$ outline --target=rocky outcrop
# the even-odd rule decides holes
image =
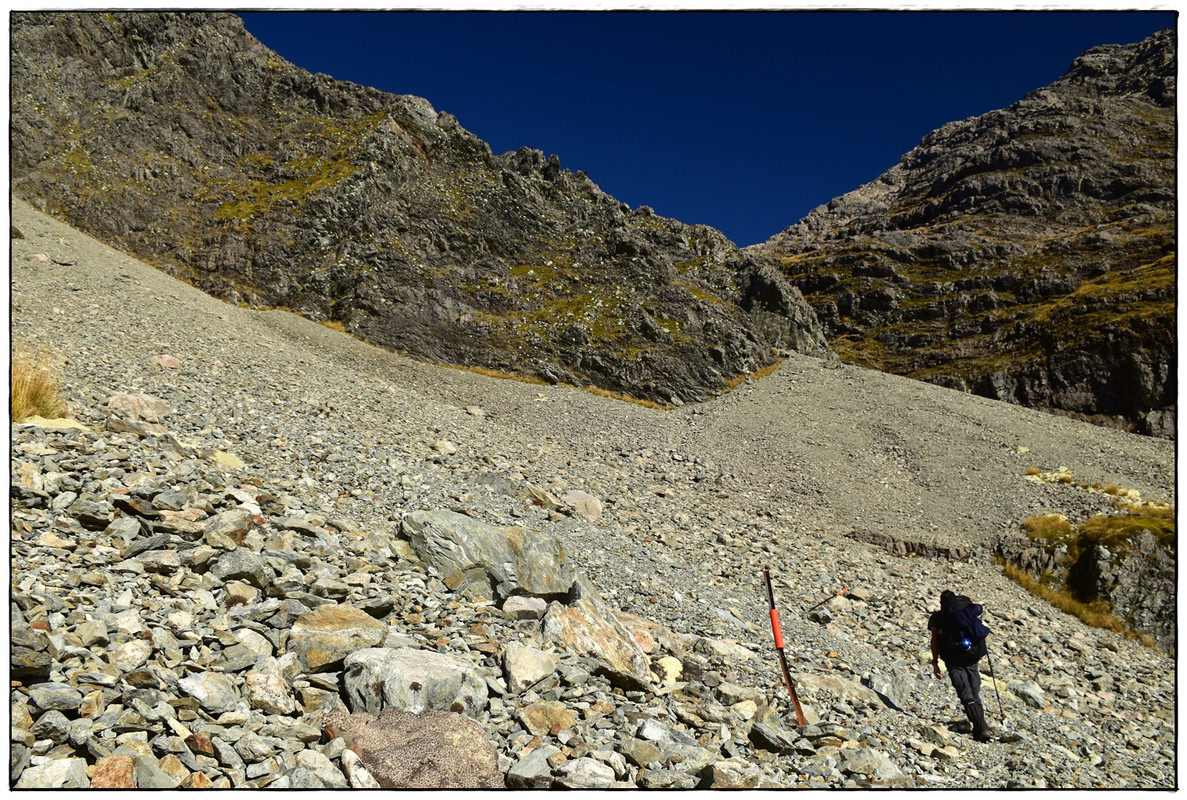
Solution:
[[[730,380],[773,363],[782,350],[827,353],[819,324],[799,293],[781,274],[739,251],[719,231],[659,217],[646,207],[633,210],[604,193],[583,173],[562,169],[558,157],[527,148],[501,155],[423,99],[390,94],[302,71],[263,46],[230,14],[24,13],[12,19],[13,189],[37,206],[230,302],[292,309],[315,320],[331,322],[368,341],[425,359],[604,389],[665,404],[700,400],[727,390]]]
[[[1005,562],[1023,569],[1034,578],[1061,588],[1086,605],[1105,608],[1133,630],[1152,636],[1160,647],[1172,653],[1177,649],[1176,574],[1175,548],[1161,544],[1154,531],[1138,529],[1133,535],[1106,543],[1083,535],[1072,547],[1053,545],[1021,536],[1002,536],[996,547],[998,556]]]
[[[1175,270],[1175,37],[1166,30],[1136,45],[1095,47],[1076,60],[1064,77],[1009,107],[946,125],[930,134],[878,179],[814,210],[805,219],[748,251],[779,263],[815,309],[837,354],[853,362],[1007,401],[1126,427],[1148,434],[1173,437],[1176,405]]]

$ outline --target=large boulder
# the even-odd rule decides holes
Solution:
[[[498,756],[480,725],[460,714],[437,710],[428,710],[417,713],[389,707],[383,710],[377,718],[367,713],[335,711],[325,716],[324,726],[329,737],[342,737],[351,751],[359,755],[362,765],[382,788],[407,789],[465,789],[504,788],[504,780],[498,766]]]
[[[477,718],[487,706],[488,692],[485,680],[472,665],[455,657],[433,651],[408,648],[371,648],[356,651],[345,658],[345,686],[348,704],[351,709],[377,715],[385,708],[393,707],[416,712],[427,710],[447,710]]]
[[[491,599],[503,599],[513,595],[527,595],[551,599],[565,597],[572,585],[575,574],[567,564],[564,548],[554,535],[528,531],[519,527],[496,527],[451,511],[440,510],[431,512],[413,512],[403,519],[402,529],[422,563],[435,567],[445,576],[447,583],[470,596]]]

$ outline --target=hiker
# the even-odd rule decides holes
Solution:
[[[928,624],[931,635],[931,662],[935,678],[942,679],[937,658],[943,658],[952,684],[973,727],[974,738],[978,741],[989,741],[990,734],[979,695],[981,682],[977,663],[987,652],[985,637],[990,632],[978,619],[984,609],[967,598],[944,589],[940,597],[940,610],[930,616]]]

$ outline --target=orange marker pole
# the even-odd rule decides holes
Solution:
[[[775,643],[785,684],[787,688],[800,726],[806,726],[807,723],[792,681],[785,657],[783,639],[770,576],[769,567],[764,567],[763,574],[769,603],[771,620]]]
[[[834,597],[838,597],[848,591],[847,587],[843,587],[832,596],[827,598],[806,609],[805,613],[813,610],[826,603]]]

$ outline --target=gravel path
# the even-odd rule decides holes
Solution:
[[[994,538],[1031,515],[1058,511],[1077,519],[1108,509],[1108,497],[1068,486],[1024,480],[1026,470],[1068,468],[1079,482],[1097,480],[1139,490],[1143,498],[1175,502],[1174,443],[1125,434],[826,360],[793,356],[771,375],[709,403],[664,412],[564,387],[530,385],[412,361],[282,311],[254,311],[223,304],[14,201],[14,223],[24,235],[12,242],[12,337],[14,349],[37,352],[60,365],[76,417],[95,421],[114,392],[141,392],[163,399],[175,410],[166,427],[176,436],[243,459],[242,475],[288,493],[344,530],[393,531],[408,511],[450,509],[493,523],[551,531],[562,538],[574,562],[615,605],[683,633],[739,641],[744,649],[766,652],[769,634],[759,572],[768,563],[776,574],[794,671],[805,676],[808,700],[814,703],[811,675],[843,673],[855,681],[890,672],[912,679],[918,695],[901,715],[822,700],[820,718],[856,715],[871,746],[900,753],[909,734],[903,726],[954,714],[952,691],[928,684],[925,623],[941,588],[960,587],[998,613],[1001,668],[1014,680],[1055,689],[1078,684],[1089,667],[1114,674],[1126,664],[1140,680],[1105,697],[1074,688],[1049,707],[1034,711],[1015,698],[1008,724],[1031,749],[1037,741],[1089,752],[1073,773],[1065,758],[978,745],[976,758],[955,766],[901,754],[925,785],[1169,785],[1175,755],[1163,745],[1139,754],[1128,741],[1173,737],[1173,662],[1130,641],[1096,631],[1039,603],[999,575],[987,556]],[[971,551],[968,562],[897,557],[850,537],[857,530]],[[591,522],[523,501],[529,485],[558,495],[577,488],[599,499],[603,515]],[[812,621],[794,613],[846,585],[867,598]],[[761,687],[779,686],[778,674],[766,657],[738,661],[731,680]],[[1107,735],[1105,722],[1123,711],[1136,715]]]

